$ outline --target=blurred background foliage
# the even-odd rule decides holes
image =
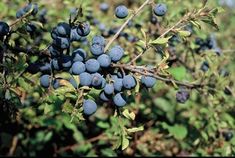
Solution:
[[[112,105],[98,103],[99,107],[98,111],[90,117],[85,118],[79,113],[73,111],[73,102],[69,102],[66,98],[76,99],[74,91],[66,87],[55,91],[48,91],[39,86],[39,74],[32,75],[27,73],[20,75],[27,66],[27,60],[34,61],[39,57],[33,56],[28,58],[27,54],[19,53],[14,65],[9,65],[10,69],[9,81],[13,83],[10,91],[6,92],[7,102],[1,96],[0,107],[0,155],[33,156],[122,156],[159,156],[188,155],[199,156],[203,155],[224,156],[235,156],[235,139],[234,135],[235,123],[235,89],[234,85],[235,77],[235,45],[235,5],[233,0],[223,1],[209,0],[207,6],[211,8],[218,7],[223,11],[214,19],[219,27],[219,31],[200,22],[202,29],[193,29],[193,34],[188,38],[174,44],[175,55],[184,59],[188,59],[187,66],[182,64],[172,64],[169,71],[176,79],[192,81],[196,78],[201,78],[203,82],[211,83],[214,87],[209,94],[207,90],[192,90],[190,99],[184,104],[177,103],[175,99],[176,89],[159,81],[153,89],[149,90],[140,87],[139,93],[133,93],[128,106],[120,110],[123,116],[117,117]],[[35,0],[39,5],[40,10],[47,9],[46,17],[47,21],[39,31],[44,34],[37,43],[24,33],[14,35],[13,39],[21,40],[25,47],[33,46],[34,49],[42,50],[51,42],[50,31],[58,22],[68,21],[70,8],[82,6],[84,15],[83,20],[87,20],[92,17],[99,21],[100,25],[92,25],[90,34],[83,44],[75,43],[74,47],[81,47],[88,51],[89,49],[85,43],[91,39],[94,35],[99,34],[102,27],[109,28],[115,28],[121,25],[124,21],[115,18],[113,11],[118,4],[124,4],[133,10],[142,4],[144,0],[98,0]],[[155,26],[150,22],[152,11],[150,6],[131,22],[136,27],[128,27],[124,32],[143,40],[140,27],[146,31],[154,33],[149,36],[152,38],[156,37],[155,33],[157,29],[171,26],[179,20],[186,11],[201,7],[201,2],[193,0],[156,0],[155,2],[165,2],[169,9],[166,17],[157,19],[160,26]],[[28,2],[20,0],[0,0],[0,19],[9,23],[14,22],[16,11]],[[215,36],[218,45],[222,50],[222,55],[219,56],[209,50],[205,50],[200,54],[195,53],[195,38],[205,39],[211,35]],[[123,61],[127,61],[138,53],[137,44],[133,42],[127,42],[123,37],[115,41],[124,47],[126,55]],[[155,64],[162,60],[161,53],[152,50],[143,57],[139,64]],[[100,11],[99,6],[101,2],[107,2],[110,7],[107,15]],[[200,71],[201,65],[205,60],[209,62],[210,68],[206,73]],[[119,147],[121,143],[129,146],[123,150]],[[220,71],[226,71],[230,75],[221,75]],[[91,97],[95,96],[98,92],[92,91]],[[196,64],[192,64],[192,59],[196,60]],[[193,68],[197,71],[191,72],[189,69]],[[194,58],[187,58],[193,53]]]

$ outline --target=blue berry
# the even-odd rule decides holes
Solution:
[[[58,33],[60,37],[69,37],[70,36],[71,28],[69,24],[64,22],[62,22],[58,24],[56,28],[57,29],[57,33]]]
[[[105,85],[104,90],[105,94],[110,95],[114,93],[114,85],[112,84],[106,84],[106,87]]]
[[[97,108],[97,104],[92,100],[88,99],[89,100],[84,100],[83,105],[83,110],[85,111],[83,111],[85,115],[90,115],[96,112]]]
[[[50,73],[51,71],[51,64],[50,63],[46,63],[41,66],[40,67],[40,71],[44,73]]]
[[[9,25],[6,23],[2,21],[0,21],[0,36],[4,36],[8,34],[10,30]]]
[[[121,107],[126,105],[127,104],[126,99],[121,93],[117,93],[113,98],[113,101],[116,106]]]
[[[122,19],[127,17],[128,15],[128,10],[126,6],[122,5],[118,6],[115,10],[115,13],[116,17]]]
[[[180,89],[176,94],[176,98],[177,102],[181,103],[185,103],[189,98],[190,96],[188,90],[182,89]]]
[[[16,18],[18,19],[25,15],[26,13],[22,7],[21,9],[16,12]]]
[[[94,44],[92,44],[90,48],[91,53],[95,56],[98,56],[104,53],[104,45]]]
[[[72,28],[70,34],[70,39],[71,43],[73,41],[80,41],[81,40],[81,36],[77,33],[77,26],[76,28]]]
[[[80,81],[80,85],[83,86],[90,86],[92,82],[92,75],[86,72],[84,72],[79,75]]]
[[[101,3],[99,7],[101,11],[106,12],[108,11],[109,7],[109,5],[107,3],[103,2],[104,3]]]
[[[107,54],[104,54],[100,55],[97,59],[97,60],[99,63],[101,67],[106,68],[110,66],[111,64],[111,60],[110,56],[107,55]]]
[[[77,89],[78,85],[74,78],[72,76],[68,81],[70,82],[75,89]]]
[[[154,14],[158,16],[164,16],[166,14],[167,10],[167,6],[165,4],[159,3],[161,4],[157,4],[154,9]]]
[[[36,27],[34,24],[30,23],[26,25],[26,31],[30,33],[31,33],[35,32],[37,28]]]
[[[85,52],[86,51],[80,48],[79,48],[75,50],[74,50],[72,54],[73,59],[74,63],[76,61],[81,61],[81,62],[85,61],[86,57],[87,57],[87,53]]]
[[[27,4],[25,7],[23,7],[24,12],[26,13],[30,11],[32,7],[32,3]]]
[[[51,47],[50,45],[48,49],[52,57],[56,57],[60,56],[63,52],[63,50],[59,48],[58,49],[55,45],[51,45]]]
[[[120,60],[123,56],[124,55],[124,51],[123,48],[120,47],[120,46],[116,46],[110,49],[112,50],[109,51],[109,55],[111,59],[113,62],[117,62],[120,61]]]
[[[55,58],[51,60],[51,67],[55,70],[61,70],[61,67],[60,67],[58,59]]]
[[[103,36],[94,36],[92,39],[92,44],[105,45],[105,40]]]
[[[106,102],[109,101],[109,97],[103,92],[105,91],[101,91],[100,95],[99,96],[99,97],[101,100]]]
[[[85,23],[81,24],[81,25],[77,27],[77,33],[81,36],[87,36],[90,32],[90,25],[88,23]]]
[[[36,15],[37,14],[39,9],[38,8],[38,4],[36,3],[34,4],[33,5],[33,9],[31,13],[32,15]]]
[[[62,57],[58,59],[59,63],[60,66],[66,69],[69,69],[72,65],[72,58],[69,56],[66,55],[62,56]]]
[[[117,79],[114,79],[114,89],[116,92],[120,92],[122,90],[123,84],[123,79],[119,78],[115,78]]]
[[[201,70],[205,72],[208,71],[209,67],[209,63],[206,61],[204,61],[201,66]]]
[[[131,75],[126,75],[125,77],[124,75],[123,82],[123,87],[127,89],[131,89],[135,87],[136,86],[136,82],[135,78]]]
[[[65,49],[69,48],[70,44],[70,39],[68,38],[62,37],[58,37],[58,36],[53,40],[53,44],[57,46],[58,48]]]
[[[40,85],[45,88],[48,88],[50,85],[50,76],[48,75],[42,75],[40,78]]]
[[[72,72],[74,75],[78,75],[84,72],[85,72],[86,69],[85,64],[79,61],[75,62],[74,62],[72,66]]]
[[[97,87],[98,87],[102,84],[103,78],[101,75],[102,74],[97,73],[93,73],[95,74],[92,74],[92,86]]]
[[[144,86],[148,88],[152,88],[155,84],[156,83],[156,79],[154,77],[146,76],[142,76],[141,78],[141,82]]]
[[[60,87],[60,80],[59,79],[55,79],[52,81],[52,85],[54,89],[56,89]]]
[[[97,72],[99,70],[100,66],[99,62],[95,59],[90,59],[88,60],[87,60],[85,64],[86,66],[87,71],[93,73]]]
[[[31,65],[30,63],[26,69],[26,71],[32,74],[35,74],[39,72],[40,70],[40,64],[38,63],[31,63]]]

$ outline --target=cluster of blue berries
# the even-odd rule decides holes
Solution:
[[[44,88],[48,88],[50,87],[56,89],[62,86],[61,82],[64,78],[56,78],[54,73],[67,72],[73,76],[67,79],[72,85],[76,89],[84,86],[100,90],[99,97],[101,101],[111,103],[118,107],[124,107],[127,103],[127,99],[125,96],[125,90],[130,90],[135,88],[137,84],[137,80],[135,76],[128,72],[122,72],[116,68],[112,67],[112,65],[120,61],[124,55],[124,49],[118,45],[114,46],[105,52],[105,48],[106,42],[104,37],[100,35],[94,36],[89,43],[89,49],[92,56],[89,56],[87,51],[81,48],[76,48],[71,51],[71,44],[74,42],[82,42],[84,38],[89,35],[91,31],[89,22],[84,22],[72,23],[60,22],[52,29],[51,34],[52,42],[48,48],[51,58],[47,62],[39,63],[33,63],[29,64],[27,71],[34,74],[40,72],[42,73],[40,80],[40,85]],[[96,102],[90,99],[84,99],[83,104],[83,110],[85,115],[91,115],[97,110],[97,106]],[[143,75],[139,81],[145,88],[151,88],[156,84],[156,79],[151,76],[145,76]],[[124,5],[120,5],[115,10],[116,17],[122,19],[128,17],[128,10]],[[166,6],[162,4],[156,6],[154,9],[154,13],[158,16],[163,16],[166,12]],[[102,3],[99,8],[104,12],[108,11],[109,7],[106,3]],[[32,9],[38,12],[36,4],[30,4],[25,7],[31,8],[32,13],[33,13]],[[24,9],[20,9],[17,17],[22,17],[26,12],[22,13]],[[46,18],[40,15],[40,19],[45,22]],[[78,76],[79,82],[75,80],[74,76]]]

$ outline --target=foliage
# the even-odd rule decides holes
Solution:
[[[38,3],[39,11],[36,16],[32,16],[33,8],[21,18],[16,19],[16,12],[28,3],[27,1],[11,0],[13,1],[2,0],[0,4],[0,20],[8,23],[11,29],[10,36],[0,37],[0,155],[19,156],[135,156],[235,156],[235,150],[235,114],[235,90],[234,83],[235,77],[234,70],[235,62],[234,55],[235,49],[233,45],[234,41],[235,12],[233,6],[223,1],[182,1],[178,0],[172,1],[161,0],[151,1],[140,0],[112,1],[105,0],[109,7],[108,12],[99,8],[103,1],[81,0],[32,1]],[[79,77],[65,72],[56,73],[53,77],[62,78],[59,88],[55,89],[51,86],[47,89],[40,86],[40,77],[42,72],[32,74],[28,72],[29,65],[37,61],[45,63],[50,59],[48,48],[52,42],[51,31],[59,22],[70,22],[75,25],[83,21],[89,21],[91,29],[90,34],[84,39],[78,42],[74,42],[68,50],[69,53],[79,47],[90,52],[89,45],[95,35],[103,35],[106,40],[106,50],[110,50],[111,46],[120,45],[125,51],[121,61],[111,65],[115,70],[133,74],[136,81],[135,90],[128,90],[124,92],[128,100],[128,105],[119,108],[111,102],[104,103],[98,98],[101,90],[86,86],[76,88],[68,81],[72,77],[79,86]],[[94,99],[98,106],[97,112],[90,116],[83,115],[83,99]],[[123,19],[117,19],[115,15],[115,7],[120,4],[127,6],[129,13],[128,17]],[[161,3],[167,4],[167,11],[165,16],[157,16],[153,14],[154,3]],[[149,89],[140,84],[143,75],[154,77],[157,81],[153,88]],[[176,93],[182,90],[186,90],[189,99],[178,101]],[[28,24],[36,25],[36,31],[32,32],[27,31]],[[115,34],[121,25],[125,27],[115,39]],[[78,8],[76,14],[69,14],[74,7]],[[139,7],[146,3],[144,7]],[[89,53],[89,57],[93,55]]]

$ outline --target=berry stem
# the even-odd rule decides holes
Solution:
[[[147,0],[135,11],[134,12],[125,22],[118,31],[112,38],[108,43],[105,48],[105,53],[111,45],[119,35],[124,29],[131,20],[141,12],[146,5],[150,4],[151,0]]]

